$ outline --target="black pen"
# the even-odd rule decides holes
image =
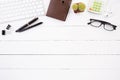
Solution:
[[[28,23],[24,25],[20,28],[17,30],[15,31],[18,32],[22,30],[33,23],[39,19],[40,18],[35,18],[29,22]]]
[[[40,25],[44,23],[42,22],[40,22],[27,28],[22,29],[24,30],[16,31],[18,32],[22,32],[35,27]]]

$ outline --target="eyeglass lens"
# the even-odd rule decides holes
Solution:
[[[114,27],[112,25],[106,24],[105,23],[104,28],[105,30],[112,31],[114,30]]]
[[[91,24],[91,26],[98,27],[99,27],[103,24],[100,22],[96,21],[92,21]]]

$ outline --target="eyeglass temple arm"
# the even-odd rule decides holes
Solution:
[[[105,22],[105,21],[94,19],[90,19],[90,21],[96,21],[101,22]]]
[[[92,23],[90,22],[86,24],[90,25]]]

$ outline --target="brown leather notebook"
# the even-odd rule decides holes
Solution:
[[[68,14],[69,10],[72,0],[51,0],[50,3],[46,16],[47,16],[57,19],[64,21],[65,21]]]

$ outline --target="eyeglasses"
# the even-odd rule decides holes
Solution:
[[[90,19],[90,23],[89,21],[88,25],[92,25],[91,26],[99,28],[99,27],[103,26],[105,30],[110,31],[116,30],[117,26],[105,21],[93,19]]]

